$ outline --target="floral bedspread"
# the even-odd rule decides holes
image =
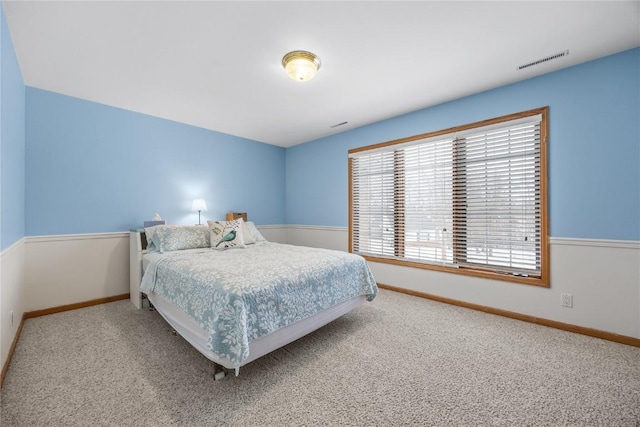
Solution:
[[[180,308],[210,334],[207,345],[212,352],[229,360],[239,367],[249,356],[249,342],[296,322],[353,297],[365,294],[370,302],[377,295],[377,286],[365,260],[361,256],[339,251],[280,244],[271,242],[260,242],[242,249],[187,251],[166,252],[161,258],[149,262],[139,288],[146,293],[153,291]]]

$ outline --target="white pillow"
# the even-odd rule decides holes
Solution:
[[[247,224],[241,217],[240,219],[242,222],[243,236],[243,238],[245,245],[255,244],[255,240],[251,233]]]
[[[249,221],[245,223],[246,234],[244,235],[248,234],[251,235],[251,236],[255,242],[263,241],[267,241],[266,240],[263,236],[257,229],[254,223]]]
[[[210,235],[211,248],[221,250],[231,248],[244,248],[245,246],[243,235],[243,228],[241,219],[230,221],[207,221]]]
[[[147,242],[147,252],[167,251],[205,247],[210,247],[209,234],[208,228],[203,225],[199,226],[181,225],[157,225],[150,227],[146,227],[145,231]]]
[[[157,240],[157,246],[161,252],[189,249],[203,248],[210,247],[210,235],[206,226],[184,226],[186,227],[166,228],[162,228],[156,231],[154,240]]]

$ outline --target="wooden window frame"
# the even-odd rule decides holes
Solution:
[[[538,189],[540,193],[540,276],[523,277],[516,275],[463,265],[452,267],[401,259],[394,259],[369,255],[363,255],[368,261],[459,274],[476,277],[544,287],[550,287],[550,266],[548,204],[548,149],[548,107],[543,107],[526,111],[459,126],[400,139],[356,148],[349,150],[348,168],[349,212],[349,219],[348,223],[349,233],[348,251],[354,253],[353,182],[353,161],[351,154],[383,148],[415,141],[492,125],[537,115],[541,115],[540,128],[540,183]],[[396,238],[395,254],[398,258],[404,255],[404,238]],[[404,198],[402,192],[395,191],[394,196],[394,203],[397,208],[404,209]],[[396,235],[404,236],[404,229],[402,225],[396,227]],[[454,239],[454,245],[462,244],[460,239]]]

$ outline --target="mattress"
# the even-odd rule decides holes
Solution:
[[[269,242],[260,242],[242,249],[217,250],[205,249],[146,254],[144,258],[145,272],[140,289],[145,292],[167,321],[179,324],[179,332],[206,356],[228,368],[237,368],[263,354],[267,351],[259,346],[262,338],[269,343],[267,347],[272,349],[298,338],[338,317],[365,300],[372,300],[377,295],[377,286],[365,260],[360,256],[339,251],[280,244]],[[307,319],[315,319],[307,324],[301,323]]]
[[[365,296],[358,296],[324,310],[315,315],[280,329],[249,343],[249,356],[242,364],[243,366],[324,326],[334,320],[340,317],[367,301]],[[204,329],[177,307],[151,291],[148,295],[149,300],[161,315],[175,330],[179,334],[197,350],[210,360],[229,369],[236,369],[236,375],[239,367],[233,362],[216,354],[207,347],[208,333]]]

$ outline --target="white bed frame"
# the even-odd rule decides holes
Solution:
[[[146,252],[147,244],[146,235],[143,229],[130,229],[130,299],[134,306],[138,309],[142,308],[143,299],[139,288],[143,273],[143,257]]]
[[[244,365],[308,334],[338,318],[367,301],[365,296],[358,296],[331,307],[310,317],[280,329],[251,342],[249,346],[249,358],[242,363]],[[197,323],[178,308],[155,293],[151,292],[146,296],[152,305],[173,328],[180,335],[202,354],[216,364],[229,369],[234,369],[232,362],[213,353],[206,346],[208,335]],[[144,230],[130,230],[130,300],[139,309],[143,307],[144,300],[139,288],[143,272],[143,257],[146,252],[146,238]],[[225,376],[219,371],[214,373],[214,378],[219,379]],[[235,367],[237,376],[239,369]]]

